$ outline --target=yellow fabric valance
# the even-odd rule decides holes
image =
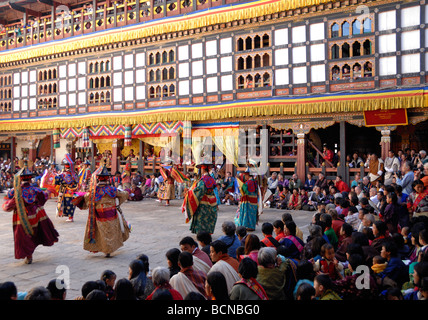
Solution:
[[[0,120],[0,131],[39,130],[106,125],[120,125],[172,121],[211,121],[235,118],[290,115],[295,116],[307,116],[321,114],[329,114],[345,112],[359,112],[373,110],[420,108],[427,107],[426,95],[423,88],[399,89],[388,91],[361,93],[348,93],[344,94],[301,97],[262,99],[264,100],[238,101],[228,103],[212,105],[180,106],[169,108],[158,108],[138,110],[127,112],[104,112],[71,116],[63,116],[17,119],[6,119]]]

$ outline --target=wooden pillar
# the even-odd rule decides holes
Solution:
[[[50,161],[55,162],[55,152],[53,139],[53,135],[50,135]]]
[[[15,166],[16,148],[16,139],[15,137],[11,137],[11,153],[10,157],[11,161],[11,168],[13,174],[15,171]]]
[[[112,150],[111,169],[111,175],[114,175],[118,170],[118,158],[119,154],[118,141],[117,139],[114,139],[112,143]]]
[[[140,171],[143,176],[144,174],[144,142],[141,140],[139,140],[139,154],[138,167],[138,171]],[[138,4],[138,1],[137,2]]]
[[[29,143],[29,147],[28,160],[32,162],[34,162],[37,156],[37,150],[36,145],[38,140],[30,140]]]
[[[296,172],[298,177],[301,181],[305,181],[306,177],[305,178],[306,172],[306,138],[305,133],[297,133],[297,153]]]
[[[338,171],[337,174],[342,176],[343,181],[344,181],[349,184],[349,178],[346,174],[346,138],[345,121],[340,121],[340,147],[339,145],[340,155],[339,161],[340,163],[340,167],[338,167]]]
[[[390,135],[391,131],[390,129],[382,129],[381,131],[381,135],[382,134],[380,143],[381,147],[381,157],[384,161],[388,156],[388,154],[390,150],[391,146],[391,139]]]
[[[95,145],[93,141],[91,141],[91,152],[90,150],[91,156],[91,170],[93,173],[96,169],[95,154]]]

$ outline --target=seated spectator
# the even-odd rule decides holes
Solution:
[[[376,275],[384,271],[387,266],[388,263],[387,262],[382,256],[378,255],[374,257],[373,258],[373,263],[371,267],[371,268],[375,274]]]
[[[240,262],[238,272],[242,278],[234,284],[230,293],[230,300],[268,300],[268,297],[265,291],[261,285],[256,279],[258,274],[258,267],[256,262],[249,258],[245,258]]]
[[[240,241],[240,246],[244,247],[245,245],[246,236],[248,235],[247,230],[247,228],[243,226],[238,226],[235,232],[238,237],[238,238]]]
[[[288,187],[283,187],[279,184],[277,188],[278,189],[276,194],[274,195],[272,200],[271,207],[275,207],[278,209],[287,209],[291,197],[291,193]]]
[[[228,264],[232,267],[233,270],[238,271],[239,264],[237,260],[233,258],[228,255],[228,250],[227,246],[224,242],[220,240],[216,240],[210,244],[210,257],[214,264],[210,271],[213,270],[214,265],[218,264],[219,265],[223,264],[222,262],[226,262]]]
[[[228,247],[228,253],[231,257],[236,259],[236,249],[241,245],[237,235],[235,234],[236,228],[236,226],[234,222],[230,221],[225,221],[222,225],[222,231],[225,234],[217,239],[220,240],[224,242]]]
[[[342,176],[338,175],[336,178],[335,182],[335,186],[339,192],[343,194],[345,193],[346,195],[351,191],[348,185],[345,181],[342,180]]]
[[[208,272],[212,266],[212,262],[209,255],[208,255],[204,252],[198,248],[198,246],[196,242],[192,237],[188,236],[182,239],[179,244],[182,251],[190,252],[193,256],[193,268],[196,270],[200,270],[204,272],[204,273],[208,273]]]
[[[285,236],[280,242],[279,240],[280,245],[284,245],[289,253],[289,255],[287,258],[297,259],[300,260],[302,252],[304,247],[304,243],[301,239],[296,236],[296,224],[292,221],[287,221],[285,224],[284,228],[284,232]]]
[[[229,292],[226,279],[223,273],[216,271],[211,271],[207,276],[205,287],[206,295],[209,299],[219,301],[226,300],[230,300],[229,296]]]
[[[134,182],[131,186],[130,192],[129,195],[128,200],[133,201],[139,201],[143,200],[143,195],[140,187],[138,187]]]
[[[14,282],[10,281],[5,281],[7,282],[0,283],[0,301],[17,300],[18,293],[17,288]]]
[[[242,258],[248,257],[258,263],[258,253],[261,247],[260,242],[261,244],[260,240],[257,235],[251,234],[249,234],[246,239],[244,249],[244,254],[239,258],[244,259]]]
[[[326,213],[322,214],[321,213],[320,221],[323,222],[323,227],[324,225],[323,231],[324,235],[328,238],[328,241],[334,248],[336,251],[338,244],[338,238],[333,228],[332,227],[332,216]]]
[[[321,257],[318,261],[314,263],[314,271],[317,272],[319,271],[327,275],[333,280],[343,279],[343,266],[335,257],[335,253],[334,248],[331,244],[327,243],[321,247]]]
[[[170,278],[176,274],[180,271],[180,268],[178,264],[178,259],[180,252],[180,250],[176,248],[172,248],[167,251],[165,255],[167,260],[168,268],[170,272]]]
[[[347,248],[350,243],[352,243],[352,238],[351,238],[353,231],[353,230],[352,226],[346,223],[345,223],[341,225],[340,231],[341,241],[335,254],[336,259],[341,262],[346,262],[347,259],[346,254]]]
[[[209,256],[210,252],[210,244],[212,241],[212,237],[210,233],[206,231],[199,231],[197,235],[197,240],[199,243],[201,247],[201,250],[204,252]]]
[[[206,274],[202,271],[197,270],[193,269],[193,257],[191,253],[185,251],[180,253],[178,262],[180,267],[180,272],[175,275],[170,279],[170,283],[173,288],[178,291],[181,295],[185,297],[191,292],[196,292],[201,294],[206,298],[205,288]]]
[[[135,293],[134,288],[132,284],[128,279],[124,278],[118,280],[115,286],[115,289],[114,300],[120,301],[118,300],[137,300]]]
[[[334,285],[338,293],[342,298],[344,300],[369,300],[378,295],[377,285],[373,277],[369,273],[369,283],[367,284],[368,288],[364,287],[362,288],[358,287],[357,283],[358,279],[361,275],[361,273],[357,273],[357,269],[360,265],[364,265],[364,259],[361,255],[357,254],[352,254],[348,260],[348,266],[351,273],[352,271],[352,275],[347,276],[343,279],[334,281]]]
[[[291,213],[285,212],[287,213],[282,214],[281,219],[284,224],[284,227],[287,221],[293,221],[293,217],[292,217]],[[300,228],[296,225],[296,236],[299,238],[303,240],[303,233]]]
[[[284,222],[283,224],[282,220],[275,220],[272,225],[273,225],[273,230],[275,234],[275,239],[276,241],[280,241],[281,239],[285,237],[284,230]]]
[[[387,241],[382,244],[381,256],[387,260],[388,264],[384,271],[378,274],[378,282],[381,287],[387,286],[385,279],[388,278],[394,282],[395,286],[401,288],[403,284],[409,280],[409,268],[403,263],[401,259],[397,257],[397,247],[393,241]]]
[[[66,300],[66,295],[67,291],[65,285],[64,280],[56,281],[60,279],[52,279],[48,284],[46,288],[49,292],[51,296],[51,300]]]
[[[300,210],[302,207],[302,200],[300,195],[298,189],[293,189],[292,193],[289,200],[287,208],[289,210]]]
[[[329,276],[325,274],[321,274],[316,276],[314,280],[315,296],[320,300],[342,300],[338,294],[333,290],[333,282]]]
[[[145,299],[144,295],[147,281],[147,277],[145,271],[144,265],[142,261],[138,259],[135,259],[130,263],[129,268],[129,279],[133,286],[135,294],[138,300],[145,300]]]
[[[261,241],[261,245],[263,246],[270,247],[275,247],[275,248],[279,246],[279,242],[272,236],[274,228],[272,224],[268,222],[266,222],[262,224],[261,230],[264,237]]]
[[[285,300],[285,295],[284,288],[288,280],[286,278],[286,272],[290,265],[277,256],[277,252],[275,248],[266,247],[260,249],[258,257],[258,274],[256,279],[264,289],[269,300]]]
[[[373,228],[372,228],[375,239],[373,241],[370,246],[377,250],[379,254],[380,254],[383,244],[387,241],[389,236],[387,226],[383,221],[379,220],[373,224]]]
[[[28,292],[24,299],[25,300],[35,300],[39,301],[46,300],[51,300],[51,295],[49,291],[49,290],[42,286],[36,286],[38,287],[34,287],[30,290]]]
[[[164,267],[155,267],[157,268],[153,269],[152,276],[152,280],[155,287],[154,291],[145,299],[148,300],[152,300],[154,294],[159,290],[165,290],[169,291],[172,297],[172,300],[183,300],[183,298],[181,294],[176,290],[172,288],[169,282],[170,278],[170,273],[168,269]]]
[[[306,178],[305,183],[304,187],[305,187],[307,191],[313,191],[313,189],[315,185],[316,181],[313,177],[313,175],[312,173],[308,173],[307,176],[307,180]]]

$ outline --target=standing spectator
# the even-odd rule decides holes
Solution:
[[[414,180],[414,173],[412,170],[410,162],[406,161],[401,165],[401,170],[404,175],[402,178],[398,177],[396,173],[394,176],[396,179],[396,183],[401,186],[402,186],[403,190],[403,194],[410,195],[412,191],[412,184]]]
[[[399,211],[399,207],[397,203],[397,195],[394,193],[389,193],[386,197],[387,203],[388,203],[383,214],[382,215],[381,219],[384,221],[388,228],[390,234],[396,233],[398,231],[397,226],[398,228]]]
[[[382,159],[378,158],[378,156],[374,153],[372,153],[372,154],[368,156],[365,166],[369,169],[369,176],[368,174],[371,183],[373,183],[378,180],[381,179],[383,172],[384,168],[384,164]]]
[[[390,185],[393,181],[394,174],[398,172],[400,169],[400,163],[399,159],[395,155],[394,153],[391,149],[388,153],[388,157],[385,158],[384,165],[385,172],[384,179],[384,185]]]
[[[352,159],[349,163],[349,167],[352,168],[359,168],[362,164],[363,166],[363,160],[359,156],[357,152],[354,152],[352,158]]]

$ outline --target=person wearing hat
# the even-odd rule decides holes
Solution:
[[[58,195],[59,190],[59,186],[55,184],[55,177],[56,177],[58,173],[56,169],[56,165],[55,161],[53,161],[48,163],[48,166],[43,175],[40,182],[40,186],[41,188],[45,188],[49,194],[50,199],[51,198],[59,196]]]
[[[31,185],[31,180],[34,176],[33,172],[29,171],[26,165],[14,177],[13,188],[8,192],[2,209],[7,212],[13,211],[13,226],[15,253],[15,259],[25,259],[25,264],[32,264],[33,254],[38,245],[51,246],[58,241],[59,235],[52,222],[47,215],[43,207],[48,198],[47,194],[39,188]]]
[[[76,197],[73,201],[79,209],[84,210],[89,209],[88,218],[85,230],[83,249],[94,253],[99,252],[103,252],[108,258],[112,252],[122,247],[124,242],[129,238],[130,229],[128,224],[122,214],[120,207],[128,198],[128,192],[119,190],[115,187],[110,185],[109,181],[111,176],[105,164],[103,167],[99,167],[92,175],[90,183],[89,191],[83,195]]]
[[[82,164],[81,168],[78,174],[78,185],[77,190],[82,192],[86,192],[88,189],[88,187],[92,173],[90,168],[91,164],[87,158]]]
[[[246,227],[248,231],[254,231],[256,227],[258,220],[258,184],[254,177],[250,173],[250,169],[251,168],[247,167],[244,173],[243,183],[240,189],[241,193],[241,197],[238,211],[235,218],[235,222],[236,226],[242,226]]]
[[[130,192],[131,188],[131,170],[132,172],[131,161],[129,157],[126,161],[126,163],[123,171],[121,176],[123,189],[129,192]]]
[[[166,167],[161,167],[161,174],[163,178],[163,182],[160,184],[159,189],[157,194],[158,200],[161,204],[164,199],[166,202],[165,206],[169,206],[170,204],[170,200],[176,199],[175,198],[175,184],[174,186],[175,181],[171,174],[172,166],[170,170]]]
[[[210,163],[202,163],[195,166],[200,170],[201,176],[189,190],[184,200],[182,207],[182,212],[186,211],[186,222],[191,221],[190,231],[195,234],[201,231],[206,231],[212,234],[214,231],[217,219],[218,204],[214,192],[214,188],[216,188],[216,180],[209,175],[209,168],[213,165]]]
[[[63,171],[55,177],[55,184],[60,186],[58,198],[57,209],[56,215],[60,217],[66,216],[68,217],[67,222],[73,222],[75,209],[75,206],[72,201],[74,194],[77,190],[77,186],[78,182],[76,174],[74,171],[74,164],[69,154],[68,153],[64,159],[63,158],[62,164],[64,167]]]

